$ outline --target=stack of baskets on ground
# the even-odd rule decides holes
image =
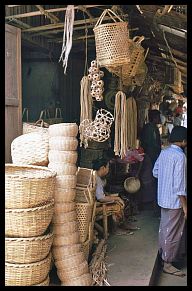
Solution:
[[[55,180],[56,173],[44,167],[25,165],[20,166],[12,164],[6,164],[5,167],[5,238],[5,286],[28,286],[37,285],[44,286],[49,285],[49,274],[51,262],[51,247],[53,239],[53,233],[50,231],[49,226],[52,219],[54,208],[54,202],[53,198],[54,194]]]
[[[54,234],[53,247],[53,254],[55,265],[57,269],[57,274],[63,285],[69,286],[72,285],[91,286],[92,282],[92,278],[88,268],[88,263],[85,257],[80,240],[77,219],[75,198],[76,194],[77,172],[76,161],[77,163],[77,151],[78,141],[76,137],[78,132],[78,126],[74,123],[62,123],[49,126],[49,162],[48,167],[56,171],[57,175],[56,178],[55,201],[53,221],[53,230]]]

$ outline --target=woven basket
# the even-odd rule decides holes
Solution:
[[[58,188],[62,188],[66,189],[71,188],[76,188],[77,176],[75,175],[63,175],[59,176],[56,176],[56,186],[55,184],[56,189]]]
[[[95,35],[96,50],[97,60],[99,66],[120,66],[124,64],[127,64],[130,60],[129,50],[128,45],[127,39],[129,35],[127,24],[127,22],[122,21],[120,17],[115,14],[111,9],[104,10],[96,24],[93,30]],[[101,24],[104,17],[108,13],[110,17],[114,22],[112,23]],[[114,16],[117,17],[120,22],[114,19]]]
[[[19,166],[12,164],[5,164],[5,208],[27,208],[34,207],[53,198],[55,186],[55,179],[56,173],[50,170],[45,167],[33,166],[25,165],[27,166]]]
[[[83,262],[85,259],[84,253],[80,251],[80,252],[77,253],[66,257],[63,259],[59,258],[61,257],[56,258],[55,256],[55,266],[56,266],[58,270],[64,270],[66,271],[70,269],[74,266],[79,264]]]
[[[90,242],[88,238],[87,240],[81,243],[81,249],[84,254],[86,260],[88,261],[89,255],[90,246]]]
[[[33,123],[23,122],[23,134],[29,133],[32,132],[48,133],[48,130],[49,124],[43,121],[43,119],[39,119],[37,122]]]
[[[77,187],[87,187],[92,188],[94,185],[94,177],[95,177],[92,169],[85,168],[79,167],[78,166],[77,177]]]
[[[47,278],[43,281],[40,283],[36,285],[31,285],[34,286],[49,286],[50,281],[50,277],[48,275]]]
[[[88,203],[76,203],[76,206],[75,206],[77,214],[78,227],[80,238],[80,242],[84,242],[87,239],[89,227],[89,224],[91,220],[92,214],[92,205],[91,205]]]
[[[51,233],[41,236],[34,237],[30,238],[12,238],[6,237],[5,240],[5,261],[11,263],[31,263],[43,260],[45,258],[46,258],[50,251],[53,240],[53,234],[51,231]]]
[[[76,207],[76,203],[74,202],[66,202],[62,203],[55,203],[54,208],[54,212],[56,216],[59,213],[64,213],[68,212],[75,211]]]
[[[78,232],[74,232],[66,235],[61,236],[61,235],[54,236],[53,242],[53,246],[59,246],[68,245],[75,244],[79,242],[79,234]]]
[[[57,136],[74,137],[76,137],[78,133],[78,125],[75,123],[61,123],[59,124],[55,124],[50,126],[48,132],[50,137]]]
[[[88,268],[88,264],[86,260],[85,261],[77,265],[73,266],[70,270],[66,271],[61,271],[57,270],[57,274],[60,280],[65,282],[67,280],[71,280],[73,278],[78,277],[84,274],[89,272]]]
[[[77,221],[71,221],[71,222],[56,224],[53,225],[53,229],[54,235],[63,235],[70,234],[74,232],[78,231]]]
[[[141,186],[141,184],[139,178],[133,177],[128,177],[124,182],[124,186],[125,190],[129,193],[134,193],[138,192]]]
[[[14,264],[5,262],[5,285],[8,286],[28,286],[38,284],[45,280],[47,277],[50,270],[51,258],[51,253],[49,253],[49,255],[43,260],[38,262],[27,264]]]
[[[67,189],[57,188],[56,190],[55,188],[54,197],[55,203],[59,203],[70,202],[74,201],[76,196],[76,190],[74,189],[70,189],[72,188]]]
[[[71,255],[73,255],[80,252],[82,249],[82,248],[81,244],[77,243],[77,244],[68,245],[60,246],[53,246],[52,250],[53,256],[54,258],[58,258],[63,259]]]
[[[76,220],[77,216],[76,211],[70,211],[72,212],[60,213],[56,215],[53,215],[53,220],[52,218],[53,223],[59,224],[57,223],[63,223],[70,222]]]
[[[61,286],[92,286],[93,283],[92,276],[90,273],[87,273],[82,275],[72,279],[73,280],[66,280],[65,283],[61,283]]]
[[[48,168],[49,168],[56,172],[58,176],[59,175],[75,175],[77,171],[77,168],[75,164],[67,163],[61,163],[51,162],[48,164]]]
[[[52,200],[41,206],[32,208],[20,209],[5,209],[5,234],[6,236],[15,237],[28,237],[39,236],[43,234],[44,234],[50,223],[51,222],[54,210],[54,200]]]
[[[75,151],[77,148],[78,144],[78,140],[74,137],[62,137],[60,136],[56,138],[54,137],[50,137],[49,140],[49,149],[51,150],[68,151]]]
[[[50,150],[48,154],[48,156],[49,162],[62,163],[67,163],[76,164],[78,155],[76,151],[66,151],[54,150]]]
[[[32,132],[19,136],[12,141],[11,146],[11,150],[12,162],[15,164],[20,165],[18,164],[23,164],[27,165],[28,164],[32,165],[47,166],[48,164],[48,157],[49,143],[48,134],[46,133]]]

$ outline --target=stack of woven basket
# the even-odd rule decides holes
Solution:
[[[92,278],[89,272],[88,263],[83,252],[78,229],[75,198],[76,194],[76,186],[77,178],[76,174],[77,170],[76,164],[77,158],[77,151],[78,141],[76,137],[78,132],[78,126],[74,123],[62,123],[49,126],[49,162],[48,167],[57,172],[56,181],[56,186],[54,200],[55,198],[55,204],[53,220],[53,230],[54,234],[53,247],[53,254],[58,276],[62,283],[62,285],[73,286],[77,285],[84,286],[90,286],[92,283]]]
[[[54,206],[53,194],[55,185],[55,179],[56,173],[45,167],[23,165],[5,164],[5,236],[5,285],[10,286],[30,286],[35,285],[44,286],[49,285],[49,274],[51,262],[51,253],[50,251],[53,239],[53,233],[50,231],[49,226],[53,216]]]

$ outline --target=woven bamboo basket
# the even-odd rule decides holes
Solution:
[[[63,283],[62,281],[61,286],[92,286],[93,283],[92,276],[90,273],[87,273],[82,275],[72,279],[73,280],[67,280]]]
[[[23,122],[23,134],[29,133],[32,132],[48,133],[48,130],[49,124],[43,121],[43,119],[40,119],[34,123]]]
[[[54,258],[58,258],[59,257],[60,259],[64,259],[69,256],[72,255],[79,253],[82,249],[82,247],[80,243],[78,243],[76,244],[60,246],[53,246],[52,250],[53,256]]]
[[[66,202],[62,203],[55,203],[54,208],[54,212],[56,216],[59,213],[64,213],[68,212],[75,211],[76,207],[76,203],[74,202]]]
[[[50,277],[48,275],[47,278],[43,281],[40,283],[36,285],[31,285],[34,286],[49,286],[50,281]]]
[[[51,258],[51,253],[49,253],[49,254],[46,258],[41,261],[33,263],[27,264],[14,264],[5,262],[5,285],[8,286],[28,286],[38,284],[45,280],[47,277],[50,270]]]
[[[45,167],[24,165],[26,166],[20,166],[12,164],[5,164],[5,208],[27,208],[34,207],[53,198],[55,186],[55,179],[56,173],[50,170]]]
[[[64,259],[59,258],[61,257],[56,258],[55,256],[55,266],[56,266],[58,270],[64,270],[66,271],[72,268],[72,267],[81,263],[85,260],[85,257],[83,252],[79,252],[79,253],[74,254],[64,258]]]
[[[43,260],[45,258],[46,258],[50,251],[53,240],[53,232],[52,232],[45,235],[35,237],[27,238],[12,238],[6,237],[5,240],[5,261],[11,263],[31,263]]]
[[[11,150],[12,162],[17,165],[22,164],[26,164],[43,166],[47,166],[48,164],[48,157],[49,143],[48,134],[46,133],[32,132],[19,136],[12,141],[11,146]]]
[[[75,244],[79,242],[79,234],[77,231],[66,235],[61,236],[61,235],[54,236],[53,242],[53,246],[59,246],[68,245]]]
[[[59,175],[61,176],[56,176],[56,183],[55,187],[58,188],[65,188],[63,189],[73,188],[75,189],[76,188],[77,176],[75,175]]]
[[[77,216],[76,211],[69,211],[71,212],[62,213],[56,214],[58,215],[53,215],[53,219],[52,220],[53,224],[63,223],[70,222],[76,220]]]
[[[67,189],[57,188],[56,190],[55,188],[54,197],[55,203],[59,203],[70,202],[74,201],[76,196],[76,189],[70,189],[72,188]]]
[[[75,164],[67,163],[61,163],[51,162],[48,164],[48,168],[56,172],[58,176],[59,175],[75,175],[77,171],[77,168]]]
[[[98,20],[93,30],[95,35],[96,50],[97,60],[99,66],[120,66],[129,62],[130,60],[129,50],[127,40],[128,36],[129,38],[128,24],[122,20],[119,16],[109,9],[105,9]],[[113,22],[109,23],[102,24],[102,21],[107,13]],[[114,15],[116,18],[115,20]]]
[[[78,133],[78,125],[75,123],[61,123],[59,124],[55,124],[50,126],[48,132],[50,137],[57,136],[74,137],[76,137]]]
[[[15,237],[28,237],[39,236],[45,233],[52,219],[53,214],[54,210],[54,201],[52,198],[52,200],[41,206],[36,207],[32,208],[20,209],[5,209],[5,234],[6,236]]]
[[[87,239],[89,227],[89,224],[91,220],[92,212],[92,205],[88,203],[76,203],[75,209],[76,207],[77,217],[78,227],[80,238],[80,242],[84,242]]]
[[[88,268],[88,264],[86,260],[85,261],[79,264],[74,266],[69,270],[68,271],[62,270],[64,271],[57,270],[57,274],[60,280],[65,282],[67,280],[71,280],[73,278],[78,277],[84,274],[89,272]]]
[[[74,137],[64,137],[60,136],[56,138],[54,137],[50,137],[49,140],[49,149],[51,150],[68,151],[75,151],[77,148],[78,144],[78,140]]]
[[[62,163],[67,163],[76,164],[78,155],[76,151],[67,151],[53,150],[49,150],[48,156],[49,162]]]
[[[74,232],[78,231],[77,221],[71,221],[71,222],[56,224],[53,225],[53,229],[54,235],[65,235],[70,234]]]
[[[81,249],[84,254],[86,260],[88,261],[90,248],[90,244],[89,237],[87,240],[81,243]]]

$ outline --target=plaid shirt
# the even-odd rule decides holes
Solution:
[[[158,179],[158,203],[160,207],[172,209],[177,209],[182,207],[180,200],[178,196],[181,195],[186,196],[186,157],[184,153],[181,148],[175,145],[172,145],[162,150],[154,166],[153,171],[153,176]]]

